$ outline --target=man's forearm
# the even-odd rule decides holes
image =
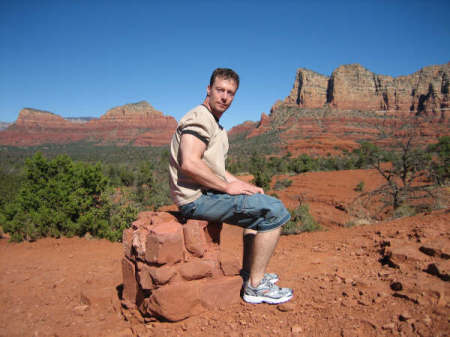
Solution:
[[[187,174],[194,180],[201,185],[207,188],[215,190],[222,192],[226,192],[226,188],[229,183],[219,177],[205,164],[203,160],[192,160],[189,162],[182,166],[183,173]]]
[[[232,182],[238,180],[238,178],[237,178],[229,172],[227,170],[225,173],[226,180],[229,182]]]

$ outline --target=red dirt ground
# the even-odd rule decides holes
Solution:
[[[450,264],[450,208],[394,221],[348,228],[339,226],[346,222],[345,207],[357,194],[353,189],[362,179],[369,190],[377,185],[377,176],[369,171],[315,172],[288,178],[294,180],[290,187],[277,193],[289,206],[294,206],[299,193],[310,206],[311,212],[329,230],[282,237],[268,269],[281,275],[280,286],[293,287],[295,296],[292,301],[281,305],[253,305],[242,302],[222,310],[208,312],[176,323],[125,321],[121,313],[117,289],[122,283],[121,269],[122,245],[102,240],[80,238],[44,239],[29,243],[9,243],[6,238],[0,239],[0,336],[71,336],[200,336],[370,336],[450,336],[450,288],[449,284]],[[222,236],[222,249],[231,252],[241,252],[241,229],[225,225]]]

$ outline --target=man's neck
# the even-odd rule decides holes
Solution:
[[[222,115],[221,113],[220,113],[212,111],[211,106],[210,108],[208,97],[204,100],[203,104],[211,113],[215,118],[217,121],[217,123]]]

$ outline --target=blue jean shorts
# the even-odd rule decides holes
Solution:
[[[192,219],[205,220],[215,222],[222,222],[261,232],[269,231],[279,227],[286,223],[290,218],[290,214],[280,200],[264,194],[242,195],[232,195],[216,192],[205,192],[201,197],[194,201],[185,205],[179,207],[181,214],[188,219]]]

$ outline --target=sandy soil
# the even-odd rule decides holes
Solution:
[[[122,244],[100,240],[81,238],[44,239],[29,243],[9,243],[6,238],[0,239],[0,336],[203,336],[434,336],[450,336],[450,288],[449,284],[450,264],[450,213],[447,209],[389,222],[348,228],[339,226],[340,220],[330,224],[325,231],[282,237],[269,266],[270,271],[280,274],[280,285],[294,288],[295,296],[292,301],[281,305],[253,305],[242,302],[222,310],[212,311],[177,323],[125,321],[121,311],[118,290],[122,282],[121,270]],[[287,204],[289,195],[295,200],[294,193],[302,193],[310,203],[312,212],[325,222],[335,216],[334,210],[345,212],[338,205],[352,199],[353,187],[364,178],[368,187],[376,178],[370,172],[348,171],[345,173],[320,173],[298,176],[289,188],[279,193]],[[231,252],[241,252],[241,229],[225,225],[222,236],[222,249]]]

